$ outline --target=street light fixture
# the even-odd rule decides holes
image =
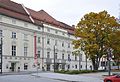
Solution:
[[[0,45],[0,49],[1,61],[1,75],[2,73],[2,55],[3,57],[2,52],[2,47],[3,41],[2,43],[2,38],[1,36]]]

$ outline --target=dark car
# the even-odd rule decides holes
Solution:
[[[115,76],[111,76],[105,77],[104,82],[120,82],[120,75],[113,75]]]

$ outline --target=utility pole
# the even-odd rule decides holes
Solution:
[[[108,55],[107,53],[108,66],[108,74],[110,77],[111,73],[111,63],[112,53],[112,49],[110,48],[109,47],[107,51]]]
[[[2,52],[2,38],[1,36],[1,40],[0,43],[1,41],[0,45],[0,49],[1,61],[1,75],[2,73],[2,55],[3,57]]]
[[[81,70],[81,55],[82,55],[79,51],[79,70]]]
[[[55,71],[55,67],[56,69],[55,62],[55,44],[54,47],[54,73]]]

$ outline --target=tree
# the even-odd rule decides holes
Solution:
[[[116,21],[115,17],[111,16],[106,12],[108,11],[101,11],[103,12],[96,13],[92,12],[88,14],[84,15],[84,16],[79,22],[77,25],[76,29],[75,30],[75,37],[79,38],[78,39],[73,41],[73,44],[75,49],[80,48],[82,48],[84,43],[84,47],[83,50],[89,59],[91,59],[93,66],[94,70],[98,70],[100,60],[102,56],[107,54],[107,50],[110,46],[111,48],[113,47],[111,42],[112,42],[111,37],[114,33],[117,30],[114,28],[119,26],[119,25]]]
[[[120,36],[120,30],[118,29],[117,31],[113,33],[110,37],[111,38],[110,42],[112,45],[111,46],[113,50],[114,61],[117,63],[118,67],[119,70],[119,64],[120,60],[119,62],[120,58],[120,39],[119,34]]]

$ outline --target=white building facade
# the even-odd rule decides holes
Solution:
[[[35,21],[38,20],[38,19],[31,15],[32,13],[23,6],[21,5],[25,11],[28,15],[28,19],[32,21],[31,22],[27,21],[26,20],[17,18],[2,12],[2,9],[0,9],[0,38],[2,38],[2,43],[3,41],[2,48],[2,68],[3,72],[10,72],[29,71],[36,71],[36,63],[37,65],[38,70],[53,71],[55,66],[55,70],[77,70],[82,69],[82,70],[86,69],[86,59],[84,54],[81,50],[81,55],[79,59],[79,56],[72,55],[73,49],[72,41],[76,39],[73,34],[68,32],[71,29],[67,28],[60,28],[60,27],[56,25],[52,25],[51,23],[47,22],[47,17],[44,23],[44,21],[40,22],[42,24],[37,24],[39,23]],[[90,61],[88,59],[87,65],[87,69],[89,69],[90,70],[92,65]],[[3,0],[3,2],[6,1],[5,5],[8,2],[13,3],[15,3],[9,0]],[[34,13],[36,13],[38,14],[35,10]],[[37,59],[34,57],[37,56]],[[73,27],[70,28],[74,29]],[[0,3],[3,4],[5,3]]]

